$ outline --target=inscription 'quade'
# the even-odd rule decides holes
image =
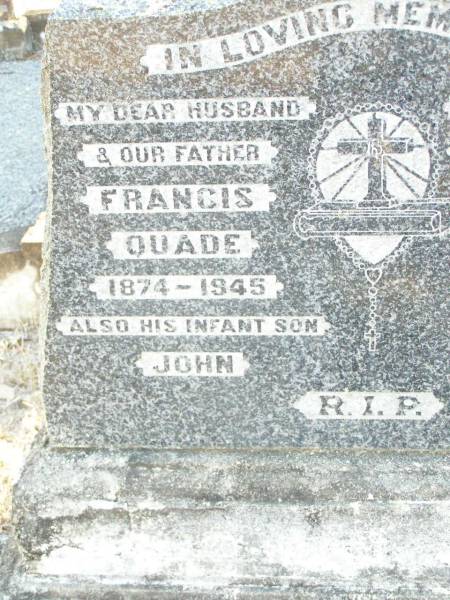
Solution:
[[[258,246],[257,241],[252,239],[251,231],[172,231],[162,232],[112,232],[111,239],[107,246],[116,259],[163,259],[239,257],[244,258],[249,258]]]

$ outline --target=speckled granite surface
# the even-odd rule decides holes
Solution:
[[[48,28],[45,72],[47,117],[51,126],[52,199],[47,264],[48,290],[44,387],[51,444],[67,446],[223,447],[293,446],[308,447],[448,448],[449,438],[448,379],[446,374],[447,320],[447,245],[444,233],[448,225],[448,34],[444,33],[445,5],[422,2],[421,14],[408,11],[394,21],[388,10],[372,14],[373,3],[328,4],[328,13],[311,2],[254,2],[250,0],[214,10],[175,16],[121,18],[122,3],[110,2],[104,8],[105,19],[64,20],[84,15],[85,3],[65,2]],[[120,204],[124,187],[151,186],[173,198],[173,186],[267,186],[254,193],[259,210],[167,210],[167,206]],[[142,112],[152,102],[227,97],[302,98],[303,106],[293,119],[255,112],[230,119],[230,107],[209,121],[186,115],[186,106],[177,105],[165,116]],[[283,319],[277,334],[244,335],[227,321],[207,335],[187,335],[186,319],[197,317]],[[192,233],[238,232],[237,246],[227,254],[193,245]],[[151,316],[170,322],[163,336],[144,334],[140,318]],[[282,335],[287,316],[296,319],[297,334]],[[187,141],[199,145],[214,141],[209,159],[205,148],[189,153]],[[208,39],[192,49],[177,50],[176,43]],[[307,315],[319,318],[311,327],[315,335],[304,335]],[[116,189],[103,205],[99,195],[106,185]],[[268,188],[273,195],[269,210],[261,205]],[[172,376],[155,376],[171,362]],[[201,359],[210,361],[202,374]],[[172,244],[172,255],[161,245]],[[180,316],[182,326],[169,320]],[[94,194],[88,207],[85,195]]]
[[[52,15],[52,19],[59,20],[86,20],[117,19],[135,17],[172,15],[217,10],[244,1],[242,0],[155,0],[151,1],[145,0],[65,0]]]
[[[35,221],[38,214],[45,208],[47,193],[47,178],[44,151],[43,123],[40,99],[40,81],[41,65],[40,60],[32,59],[24,61],[8,61],[0,62],[0,128],[1,136],[0,159],[0,246],[7,248],[18,248],[22,232]],[[16,230],[17,234],[10,235],[10,240],[6,241],[7,233]]]

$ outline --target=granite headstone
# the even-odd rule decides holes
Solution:
[[[46,255],[43,382],[50,445],[37,445],[14,492],[15,539],[0,540],[0,571],[12,571],[2,557],[12,544],[18,563],[9,585],[9,597],[20,599],[163,599],[448,600],[450,594],[448,381],[446,375],[446,236],[449,201],[448,1],[363,0],[174,1],[64,0],[48,27],[44,82],[50,165],[50,201]]]
[[[446,239],[449,201],[448,152],[448,4],[441,2],[339,0],[325,3],[279,1],[249,2],[222,2],[198,19],[190,13],[190,2],[164,5],[136,2],[65,2],[49,27],[45,70],[52,167],[44,388],[51,444],[74,446],[213,447],[348,447],[447,448],[449,443],[446,361]]]

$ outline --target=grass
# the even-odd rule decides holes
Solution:
[[[13,387],[18,387],[25,391],[32,392],[38,388],[39,361],[38,342],[38,336],[36,326],[21,325],[12,333],[5,333],[0,336],[0,383],[6,385]]]
[[[43,422],[43,416],[38,389],[39,356],[38,347],[38,335],[36,324],[22,324],[13,332],[0,332],[0,386],[6,386],[11,389],[12,397],[0,397],[0,529],[8,523],[11,517],[12,487],[20,475],[24,462],[33,442],[35,436]]]

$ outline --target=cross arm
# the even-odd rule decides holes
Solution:
[[[339,154],[350,154],[363,155],[368,152],[368,141],[363,139],[347,139],[349,140],[344,140],[337,143],[337,149]]]

